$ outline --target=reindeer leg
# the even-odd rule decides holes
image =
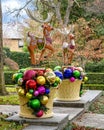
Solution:
[[[39,59],[39,63],[44,60],[43,57],[43,56],[45,52],[45,47],[41,52]]]
[[[52,45],[53,44],[46,44],[45,47],[46,48],[50,50],[51,52],[48,54],[47,59],[53,55],[55,51],[55,50]]]
[[[68,58],[68,64],[71,64],[73,59],[74,53],[74,49],[73,51],[71,50],[69,51],[70,55]]]
[[[34,53],[34,49],[37,47],[34,45],[29,45],[28,48],[28,50],[30,54],[31,59],[31,63],[32,65],[36,65],[36,61]]]
[[[66,54],[65,56],[66,53],[64,49],[63,51],[63,62],[65,66],[66,62]]]

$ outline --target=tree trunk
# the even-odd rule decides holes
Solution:
[[[5,87],[4,73],[3,70],[3,46],[2,33],[2,13],[1,4],[1,0],[0,1],[0,95],[4,95],[7,94]]]

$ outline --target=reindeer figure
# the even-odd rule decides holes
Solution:
[[[71,33],[70,33],[66,36],[65,37],[62,43],[63,53],[63,59],[64,65],[70,65],[72,62],[74,54],[75,46],[74,35]]]
[[[52,56],[54,52],[55,51],[53,46],[52,44],[52,40],[50,34],[53,29],[48,23],[51,21],[53,15],[52,13],[48,13],[48,15],[46,19],[44,20],[40,19],[37,17],[38,13],[38,12],[33,13],[33,12],[28,9],[27,8],[26,12],[31,19],[37,21],[35,22],[44,23],[42,26],[43,30],[43,38],[40,39],[40,38],[34,36],[34,39],[33,37],[32,39],[33,36],[27,35],[29,36],[31,40],[30,41],[30,45],[29,43],[28,49],[30,53],[31,59],[31,63],[32,65],[36,65],[36,62],[34,54],[34,48],[35,50],[38,46],[38,48],[40,47],[42,51],[41,52],[39,59],[39,63],[44,60],[43,57],[44,54],[46,49],[50,50],[50,52],[47,57],[48,58]],[[41,48],[41,45],[45,47]]]
[[[31,63],[32,65],[36,65],[36,61],[34,53],[34,50],[38,48],[38,49],[42,50],[39,58],[39,63],[43,60],[43,56],[46,48],[47,49],[48,49],[52,52],[50,53],[49,53],[48,57],[52,56],[53,52],[54,54],[54,49],[52,45],[52,40],[50,36],[50,34],[53,29],[48,23],[44,23],[42,26],[43,30],[43,38],[36,37],[33,33],[29,32],[28,31],[28,35],[27,33],[29,39],[28,50],[30,54],[31,59]]]
[[[43,57],[44,54],[46,49],[50,50],[50,54],[49,52],[48,56],[46,56],[47,59],[53,55],[55,50],[54,49],[54,48],[52,44],[52,39],[50,35],[50,34],[53,29],[48,23],[44,23],[44,25],[42,25],[43,29],[43,34],[45,42],[45,47],[42,51],[39,59],[39,62],[44,60]]]
[[[63,56],[63,59],[64,65],[68,65],[72,63],[73,58],[75,49],[75,41],[74,40],[75,36],[73,34],[74,29],[74,25],[70,25],[72,26],[70,28],[65,26],[64,26],[60,29],[57,30],[62,34],[63,34],[63,38],[64,37],[62,41]]]

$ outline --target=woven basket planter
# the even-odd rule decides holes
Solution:
[[[27,103],[29,100],[24,96],[19,96],[20,104],[20,111],[19,116],[21,117],[28,118],[32,118],[30,119],[35,118],[36,119],[37,118],[39,117],[37,117],[33,114],[33,110],[29,107],[28,108]],[[50,88],[50,91],[48,103],[47,102],[46,107],[49,109],[45,112],[47,113],[43,113],[45,114],[41,117],[40,118],[46,118],[54,116],[53,115],[53,99],[54,99],[56,94],[57,88]]]
[[[69,79],[66,79],[61,82],[63,83],[61,83],[59,88],[58,89],[56,96],[57,97],[56,100],[67,101],[73,101],[80,100],[80,94],[79,96],[80,92],[80,87],[82,80],[80,80],[76,79],[74,82],[70,82]]]

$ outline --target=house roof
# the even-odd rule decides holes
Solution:
[[[19,24],[3,24],[3,38],[14,39],[23,39],[23,36],[21,32],[22,27],[21,29],[22,26]]]

